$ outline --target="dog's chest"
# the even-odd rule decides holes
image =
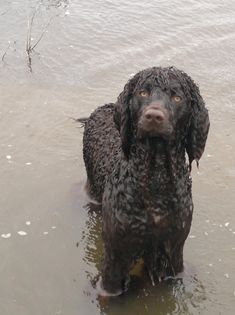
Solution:
[[[192,200],[188,199],[187,203],[179,205],[177,202],[177,198],[172,195],[171,198],[160,196],[155,200],[152,198],[147,200],[141,197],[141,195],[135,195],[135,198],[129,194],[128,197],[128,204],[125,200],[124,194],[122,197],[122,203],[116,203],[120,206],[114,208],[114,224],[127,233],[140,237],[154,236],[158,238],[167,238],[183,230],[187,230],[191,223],[192,215]]]

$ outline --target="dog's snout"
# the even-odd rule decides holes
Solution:
[[[159,135],[166,136],[171,134],[172,130],[172,126],[170,122],[169,112],[167,110],[163,105],[159,104],[152,104],[150,105],[145,107],[140,117],[138,125],[138,135],[140,138],[146,136],[146,135],[154,137]]]
[[[153,123],[161,123],[165,120],[165,116],[163,112],[161,110],[153,108],[149,108],[144,114],[144,117],[148,122]]]

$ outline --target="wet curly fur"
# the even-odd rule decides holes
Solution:
[[[87,172],[87,190],[91,197],[102,204],[104,255],[104,259],[101,272],[103,289],[112,294],[119,294],[126,289],[129,277],[129,271],[131,267],[138,258],[143,258],[153,284],[168,276],[172,276],[183,270],[183,250],[184,244],[190,230],[193,210],[190,171],[193,160],[199,161],[204,150],[209,128],[209,121],[208,112],[197,86],[187,74],[173,67],[164,68],[158,67],[153,67],[140,72],[128,81],[115,104],[107,104],[95,110],[85,122],[83,155]]]

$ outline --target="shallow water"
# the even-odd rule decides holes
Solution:
[[[9,315],[96,314],[118,315],[123,314],[209,314],[234,314],[235,300],[235,166],[234,162],[235,150],[235,89],[234,53],[235,47],[235,5],[230,1],[152,1],[74,0],[6,1],[0,3],[0,24],[1,30],[0,53],[0,172],[1,176],[0,215],[0,248],[1,256],[0,313]],[[90,281],[97,275],[102,257],[102,244],[100,236],[100,217],[86,206],[87,202],[83,189],[85,172],[82,156],[82,131],[70,117],[84,117],[99,105],[114,101],[131,74],[152,65],[161,66],[175,65],[190,74],[200,86],[201,92],[210,111],[211,127],[207,148],[198,170],[193,168],[193,191],[195,207],[193,225],[185,247],[185,272],[153,288],[145,281],[134,281],[131,290],[124,296],[107,301],[98,299]],[[31,65],[26,54],[28,23],[35,13],[31,31],[31,47],[43,36],[31,54]]]

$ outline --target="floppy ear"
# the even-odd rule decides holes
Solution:
[[[199,160],[203,154],[208,134],[210,125],[208,111],[205,106],[205,104],[201,96],[198,88],[194,82],[190,78],[191,84],[190,88],[191,92],[191,102],[192,110],[190,123],[187,136],[186,143],[186,151],[188,155],[189,159],[189,165],[191,170],[191,165],[194,159],[199,166]]]
[[[130,149],[132,138],[132,126],[130,110],[130,102],[134,92],[137,83],[139,79],[139,74],[138,74],[133,77],[133,78],[129,80],[125,86],[123,91],[119,96],[116,103],[115,104],[114,117],[113,115],[114,122],[120,134],[122,144],[122,148],[126,158],[128,158],[129,157]]]

